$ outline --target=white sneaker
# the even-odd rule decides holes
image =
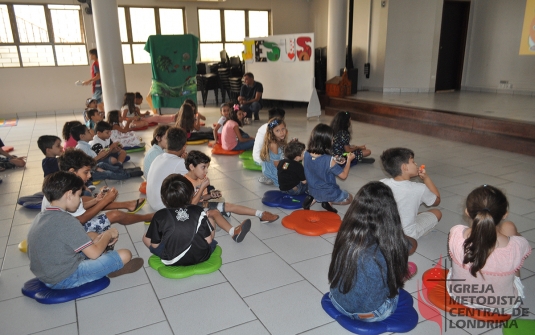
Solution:
[[[273,181],[267,177],[263,175],[262,176],[258,178],[258,181],[263,184],[268,185],[273,185]]]

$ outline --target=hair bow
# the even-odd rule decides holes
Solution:
[[[271,130],[272,129],[280,124],[280,120],[278,119],[276,119],[274,120],[270,122],[269,122],[268,126]]]
[[[234,104],[233,109],[235,111],[236,111],[240,110],[240,106],[238,104]]]

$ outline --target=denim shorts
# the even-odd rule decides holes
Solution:
[[[349,193],[347,191],[343,190],[341,190],[341,192],[339,196],[335,199],[328,202],[336,203],[340,203],[346,201],[349,197]]]
[[[300,182],[295,187],[289,190],[285,191],[280,191],[283,193],[294,196],[298,195],[305,194],[308,189],[307,184],[304,184]],[[297,191],[296,189],[297,187]]]
[[[331,301],[336,309],[341,313],[349,317],[354,320],[357,320],[365,322],[376,322],[381,321],[387,318],[394,313],[397,307],[399,298],[399,294],[391,299],[387,298],[384,303],[375,310],[371,312],[365,313],[350,313],[345,311],[334,299],[331,294],[329,294]]]
[[[106,215],[107,214],[99,214],[88,221],[84,224],[84,228],[86,232],[95,232],[100,234],[101,233],[109,229],[111,225],[110,221],[109,220]]]
[[[53,285],[44,283],[50,288],[55,289],[65,289],[77,287],[89,282],[97,280],[109,274],[122,268],[123,266],[122,260],[117,251],[110,251],[103,254],[98,258],[94,260],[92,259],[87,259],[81,262],[75,272],[59,283]]]

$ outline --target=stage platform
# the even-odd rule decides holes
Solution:
[[[394,128],[456,141],[489,147],[535,156],[535,97],[530,96],[469,92],[433,93],[391,93],[369,92],[364,91],[344,98],[337,98],[321,97],[327,115],[333,115],[342,110],[350,111],[353,120]]]

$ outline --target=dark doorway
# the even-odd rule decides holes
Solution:
[[[448,1],[444,1],[442,19],[440,41],[435,88],[436,91],[443,91],[460,90],[461,86],[462,75],[467,32],[470,8],[470,1]]]

